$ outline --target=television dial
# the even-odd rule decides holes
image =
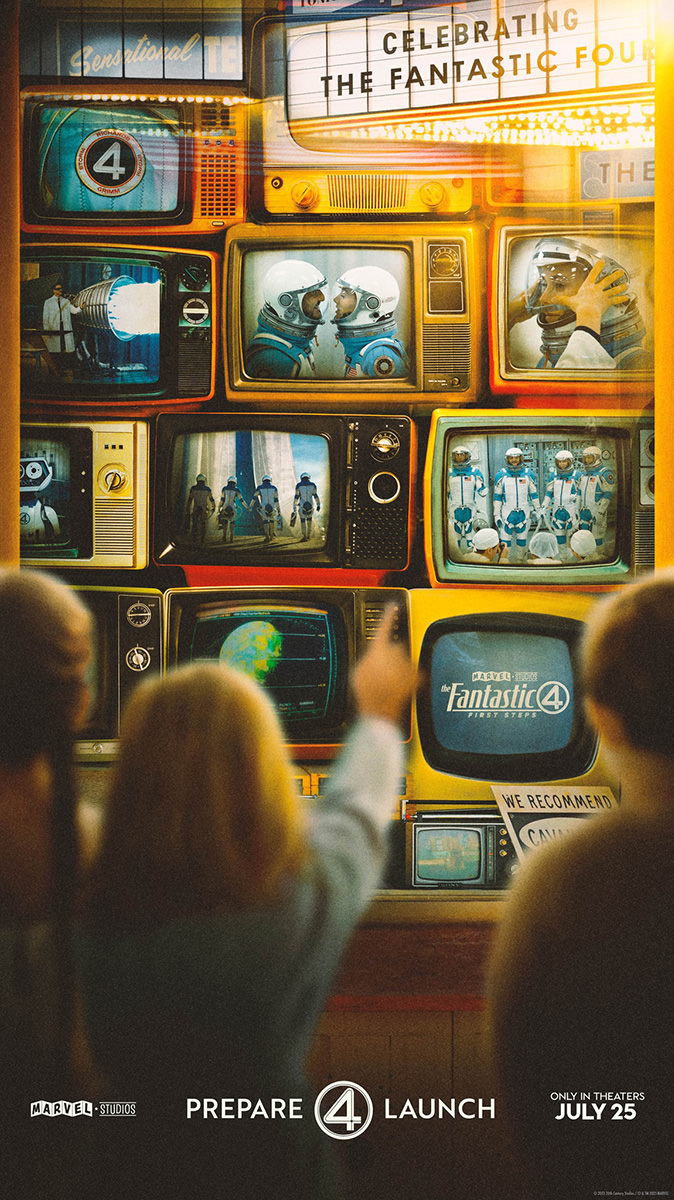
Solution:
[[[207,286],[209,282],[209,272],[207,268],[198,263],[191,263],[184,268],[180,274],[180,280],[184,288],[191,291],[203,291]]]
[[[399,453],[401,446],[399,435],[391,430],[381,430],[372,437],[370,444],[371,453],[373,457],[381,461],[393,458]]]
[[[99,485],[103,491],[109,494],[120,492],[126,488],[129,482],[129,478],[126,471],[123,467],[113,464],[105,467],[99,474]]]
[[[149,624],[152,619],[152,612],[149,606],[145,602],[137,601],[130,605],[126,612],[126,618],[129,624],[136,628],[141,628]]]
[[[457,245],[438,245],[431,250],[430,257],[431,270],[436,277],[454,277],[460,274],[461,264],[461,256]]]
[[[126,656],[126,664],[132,671],[143,672],[150,666],[151,658],[149,651],[141,646],[137,645],[129,650]]]
[[[182,315],[187,322],[192,325],[200,325],[207,321],[210,316],[210,310],[206,301],[198,297],[192,297],[183,304]]]
[[[400,480],[395,476],[389,472],[381,472],[371,477],[368,486],[368,491],[372,500],[379,504],[389,504],[396,500],[400,493],[401,489]]]

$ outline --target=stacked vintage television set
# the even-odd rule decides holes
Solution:
[[[99,703],[82,754],[87,760],[113,757],[119,706],[142,672],[206,658],[234,662],[260,680],[278,704],[304,795],[319,794],[350,719],[348,673],[390,603],[424,675],[402,733],[410,749],[393,842],[390,886],[451,896],[502,892],[529,849],[618,798],[583,710],[577,653],[584,621],[597,597],[654,565],[652,33],[641,23],[634,44],[591,4],[565,14],[548,7],[525,16],[505,2],[489,18],[479,5],[324,5],[321,9],[287,0],[284,15],[201,17],[201,30],[172,13],[156,55],[150,25],[127,15],[119,51],[105,44],[111,33],[62,20],[56,37],[39,51],[29,37],[22,98],[23,156],[21,341],[24,418],[21,459],[22,561],[52,567],[89,591],[101,633]],[[197,67],[180,57],[196,33]]]

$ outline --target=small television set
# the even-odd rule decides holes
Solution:
[[[348,582],[381,583],[387,573],[407,567],[412,539],[416,440],[415,424],[406,416],[273,413],[224,413],[160,414],[157,419],[157,448],[154,503],[153,555],[157,564],[181,565],[189,583],[226,582],[267,582],[271,573],[281,582],[312,579],[326,583],[334,572],[340,581],[348,571]]]
[[[653,392],[654,346],[654,243],[652,223],[610,226],[558,223],[510,223],[498,218],[492,226],[490,264],[490,341],[491,389],[495,394],[534,398],[538,405],[547,398],[595,407],[617,405],[623,397],[651,400]],[[593,316],[589,317],[587,301],[576,321],[576,299],[583,290],[593,293]],[[610,303],[612,291],[618,288],[616,303]]]
[[[81,411],[126,410],[140,416],[168,403],[195,404],[208,400],[214,393],[215,377],[219,273],[217,256],[210,252],[129,245],[25,242],[21,255],[20,314],[21,393],[22,405],[76,414]]]
[[[226,326],[224,330],[226,389],[229,400],[269,405],[270,395],[282,394],[284,405],[330,404],[338,406],[436,402],[440,394],[466,404],[480,399],[486,382],[484,367],[486,359],[483,232],[478,224],[387,225],[375,222],[329,229],[306,225],[268,226],[238,225],[226,235]]]
[[[142,421],[94,421],[51,424],[22,423],[20,433],[20,552],[22,565],[40,565],[58,568],[144,568],[148,561],[148,425]]]
[[[333,53],[328,45],[329,31],[325,21],[294,23],[287,13],[285,19],[265,17],[253,29],[252,57],[260,77],[260,100],[251,111],[252,137],[262,150],[262,168],[252,176],[250,202],[255,216],[261,221],[307,218],[326,221],[372,218],[442,218],[468,214],[480,195],[475,181],[483,174],[479,148],[448,142],[446,131],[428,136],[437,126],[434,113],[411,112],[394,92],[388,109],[374,114],[367,98],[373,94],[372,60],[367,61],[365,20],[353,21],[341,36],[339,50],[347,61],[343,71],[335,65],[333,86],[340,89],[340,100],[327,103],[324,93]]]
[[[104,765],[116,757],[121,714],[129,695],[140,681],[163,670],[163,597],[160,591],[145,588],[131,589],[79,585],[74,588],[93,615],[93,656],[89,671],[89,683],[92,699],[88,718],[76,744],[76,757],[79,762]]]
[[[21,100],[23,135],[22,170],[22,230],[34,234],[100,235],[211,234],[244,217],[245,105],[241,96],[166,94],[166,86],[143,86],[143,94],[106,88],[104,96],[70,86],[57,89],[24,89]]]
[[[509,886],[518,870],[518,857],[507,829],[499,815],[477,811],[460,815],[447,811],[439,813],[436,808],[412,804],[405,806],[405,884],[416,889],[447,889],[453,892],[470,891],[499,891]]]
[[[271,584],[261,587],[169,589],[166,593],[166,669],[197,662],[223,663],[248,673],[268,692],[278,712],[290,750],[297,759],[330,759],[343,740],[352,714],[348,684],[349,673],[378,628],[387,604],[394,604],[398,610],[394,637],[408,639],[407,592],[400,588],[278,587]],[[409,738],[409,713],[404,735]]]
[[[601,759],[598,737],[585,715],[579,665],[579,648],[586,618],[597,598],[591,593],[527,589],[461,587],[446,591],[413,589],[410,593],[411,650],[421,670],[422,684],[417,697],[409,764],[415,803],[451,805],[457,811],[498,812],[494,787],[519,788],[523,793],[539,795],[545,807],[545,796],[585,794],[611,786]]]
[[[633,416],[616,410],[589,411],[546,409],[537,411],[435,410],[432,416],[424,475],[424,520],[426,561],[431,586],[449,586],[456,583],[493,583],[608,586],[627,581],[654,566],[655,510],[655,448],[653,412]]]

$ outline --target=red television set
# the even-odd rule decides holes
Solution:
[[[153,538],[154,562],[182,566],[189,583],[266,583],[272,574],[280,582],[344,580],[346,572],[350,583],[381,584],[389,573],[406,568],[409,561],[413,531],[416,458],[416,425],[405,415],[231,412],[161,413],[157,419]]]
[[[260,221],[306,218],[327,221],[381,217],[435,219],[468,214],[478,198],[475,180],[484,173],[479,149],[454,144],[441,132],[432,132],[442,120],[442,110],[411,114],[397,97],[388,111],[368,112],[368,93],[376,90],[372,73],[365,83],[366,70],[383,66],[367,60],[365,20],[350,23],[348,30],[340,34],[336,53],[328,26],[315,5],[307,20],[293,23],[296,13],[262,19],[253,29],[252,57],[260,80],[260,101],[251,111],[253,138],[261,146],[262,164],[251,180],[251,206]],[[340,88],[339,101],[326,103],[323,90],[332,67],[334,87]]]
[[[465,583],[607,587],[627,581],[654,567],[655,511],[655,445],[653,412],[634,415],[612,410],[587,411],[543,410],[528,412],[513,410],[434,410],[431,422],[424,475],[424,514],[425,552],[430,584],[436,588]]]
[[[113,760],[117,753],[120,719],[125,702],[139,681],[163,670],[163,597],[160,591],[145,588],[83,587],[78,585],[75,589],[92,613],[94,629],[93,645],[94,651],[89,673],[89,679],[92,701],[88,718],[76,744],[76,757],[79,762],[103,765]]]
[[[40,565],[58,568],[144,568],[148,561],[148,423],[141,421],[95,421],[51,424],[22,422],[20,433],[20,552],[22,565]]]
[[[70,414],[119,411],[141,416],[169,403],[199,404],[212,397],[215,387],[219,269],[218,255],[204,251],[130,245],[37,242],[22,245],[20,312],[22,406]]]
[[[482,228],[476,224],[434,222],[423,225],[364,222],[329,228],[306,224],[277,226],[239,225],[227,232],[225,256],[225,380],[228,400],[267,406],[277,394],[285,407],[351,406],[437,403],[439,395],[463,404],[480,400],[486,385],[485,263]]]
[[[508,825],[508,804],[529,814],[518,835],[527,849],[565,833],[570,822],[615,805],[619,797],[602,757],[598,736],[585,715],[578,652],[586,619],[597,597],[586,593],[528,589],[456,588],[447,592],[413,589],[410,593],[410,642],[423,679],[414,709],[408,768],[412,781],[412,801],[406,806],[407,886],[498,889],[508,886],[519,860]]]
[[[77,86],[24,89],[21,98],[23,138],[22,165],[22,230],[34,234],[98,235],[143,237],[149,234],[212,234],[243,218],[245,170],[245,98],[241,95],[187,95],[186,89],[144,84],[141,94],[110,85],[101,96]]]
[[[497,395],[508,394],[525,403],[567,403],[591,407],[619,405],[623,397],[636,408],[652,399],[654,356],[654,242],[651,218],[640,225],[583,225],[560,222],[516,224],[497,218],[491,230],[490,277],[490,338],[491,390]],[[604,290],[601,316],[576,322],[575,300],[582,288]],[[618,286],[620,298],[610,304],[611,291]]]
[[[343,740],[352,714],[348,686],[349,673],[379,626],[386,605],[397,605],[396,638],[408,638],[407,592],[399,588],[280,587],[269,584],[263,587],[169,589],[166,594],[166,669],[202,661],[228,664],[251,675],[269,694],[279,714],[291,752],[299,761],[331,759]],[[409,713],[404,735],[409,738]]]

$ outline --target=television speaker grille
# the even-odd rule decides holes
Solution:
[[[202,139],[199,182],[199,215],[214,221],[232,219],[242,215],[239,204],[239,191],[238,180],[243,170],[241,159],[243,140],[235,114],[237,109],[214,102],[201,106],[201,131]]]
[[[363,212],[388,211],[397,212],[405,210],[407,197],[408,181],[405,176],[370,174],[345,174],[328,174],[328,194],[331,208],[337,211]]]
[[[117,501],[112,503],[108,498],[94,501],[95,541],[95,552],[97,556],[112,555],[125,555],[132,559],[134,552],[135,502],[132,498],[126,501]]]

